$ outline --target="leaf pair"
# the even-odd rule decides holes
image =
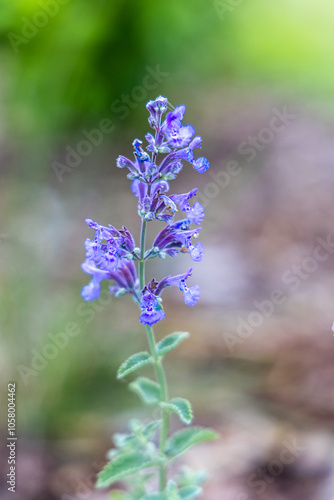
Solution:
[[[129,357],[120,367],[117,373],[117,378],[121,379],[133,372],[143,367],[154,363],[154,359],[147,351],[143,351],[135,354]],[[157,344],[157,349],[158,353],[161,358],[173,349],[178,346],[180,342],[181,342],[189,336],[189,332],[174,332],[166,337]]]
[[[104,488],[128,476],[144,470],[144,469],[158,465],[157,461],[151,458],[144,453],[137,451],[124,453],[116,457],[104,467],[104,468],[98,475],[98,479],[96,485],[97,488]]]
[[[160,463],[159,456],[153,457],[144,452],[135,451],[120,454],[109,463],[105,467],[98,475],[97,488],[104,488],[109,486],[115,482],[128,476],[139,472],[147,468],[158,466]],[[178,456],[192,446],[200,442],[218,437],[215,431],[201,427],[190,427],[177,432],[170,437],[167,442],[167,457],[171,460]],[[192,497],[180,497],[185,499]]]
[[[159,384],[145,377],[139,377],[129,385],[130,389],[138,395],[144,403],[151,405],[157,404],[164,410],[169,411],[167,412],[177,414],[182,422],[187,425],[191,424],[193,417],[192,407],[189,401],[183,398],[178,397],[172,399],[168,402],[161,401],[161,393]]]

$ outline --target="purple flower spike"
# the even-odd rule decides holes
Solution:
[[[194,153],[195,148],[201,148],[202,138],[195,135],[195,129],[191,124],[183,125],[186,106],[180,105],[173,108],[165,97],[159,96],[147,103],[146,107],[149,113],[149,123],[153,130],[145,135],[147,146],[139,139],[133,140],[134,157],[132,161],[121,154],[117,159],[117,167],[128,169],[127,177],[132,180],[131,190],[138,200],[138,214],[142,220],[142,232],[148,221],[157,220],[163,222],[163,226],[153,240],[151,248],[137,248],[134,238],[125,226],[118,230],[112,226],[103,226],[90,219],[85,220],[95,232],[94,238],[85,241],[86,258],[82,265],[83,271],[91,276],[91,282],[82,288],[82,296],[86,301],[95,300],[100,296],[102,280],[112,280],[109,292],[117,296],[129,293],[141,307],[140,322],[150,326],[166,317],[161,302],[160,294],[165,286],[177,286],[183,293],[186,304],[193,306],[199,298],[200,290],[198,284],[188,288],[186,282],[192,271],[175,276],[169,276],[158,282],[152,279],[147,286],[138,280],[139,263],[157,257],[163,258],[176,256],[181,253],[188,253],[193,262],[202,261],[204,250],[202,243],[193,241],[198,235],[205,215],[203,206],[198,202],[191,204],[191,199],[197,194],[197,188],[181,194],[170,194],[169,181],[175,179],[182,169],[184,160],[189,163],[199,172],[203,174],[209,167],[209,161],[203,157],[195,158]],[[183,218],[176,220],[178,210],[184,213]]]
[[[198,239],[205,214],[203,205],[193,199],[197,193],[197,187],[181,194],[174,194],[170,189],[170,181],[174,180],[181,171],[185,162],[190,163],[198,172],[203,173],[209,168],[209,161],[204,157],[194,158],[194,148],[201,148],[202,141],[191,124],[183,125],[186,106],[180,105],[174,108],[165,97],[159,96],[145,105],[149,113],[148,119],[151,130],[145,136],[145,144],[139,139],[134,139],[132,161],[121,154],[117,159],[117,167],[127,169],[126,176],[131,182],[131,187],[141,224],[140,234],[137,242],[124,224],[120,230],[111,225],[104,226],[90,219],[85,219],[95,236],[85,241],[86,256],[81,268],[89,277],[89,283],[82,288],[81,295],[86,302],[100,298],[103,281],[109,281],[105,286],[110,294],[115,296],[130,295],[137,308],[137,317],[147,332],[148,349],[132,355],[118,368],[117,379],[123,379],[137,370],[153,362],[157,382],[141,376],[129,385],[145,403],[157,405],[163,413],[162,418],[155,418],[146,425],[136,419],[130,421],[130,433],[114,436],[115,449],[110,450],[111,463],[98,475],[97,488],[107,488],[120,478],[115,474],[108,474],[113,466],[124,472],[126,459],[130,464],[126,473],[131,476],[131,463],[143,463],[139,470],[150,469],[143,475],[137,498],[178,498],[196,495],[200,478],[193,474],[183,474],[173,482],[169,463],[171,444],[167,413],[176,412],[184,424],[191,425],[192,415],[190,403],[182,398],[170,399],[161,358],[188,336],[187,332],[176,331],[157,344],[152,326],[164,319],[165,315],[161,295],[166,287],[175,287],[187,306],[193,307],[200,298],[201,292],[199,285],[188,286],[188,280],[192,275],[192,268],[181,274],[163,277],[159,280],[149,276],[151,259],[175,257],[182,253],[182,258],[198,262],[202,260],[204,253],[204,246]],[[186,440],[195,436],[193,441],[215,437],[212,430],[193,427],[180,433]],[[158,429],[160,434],[160,450],[155,444]],[[153,465],[157,468],[158,478],[149,472]],[[127,304],[125,314],[132,314],[131,304]],[[152,70],[147,66],[149,76],[154,76]],[[131,477],[127,480],[131,491],[132,482]],[[182,487],[185,481],[191,490]],[[155,73],[163,75],[156,66]],[[161,493],[155,493],[157,487]],[[157,224],[150,224],[154,219]]]

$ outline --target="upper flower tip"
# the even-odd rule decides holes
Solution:
[[[154,114],[160,111],[160,113],[164,113],[167,109],[168,104],[168,100],[166,97],[159,95],[156,99],[152,100],[149,100],[146,105],[146,107],[149,112]]]
[[[85,219],[86,224],[90,227],[95,228],[95,229],[99,227],[98,223],[92,220],[92,219],[86,218],[88,219]]]

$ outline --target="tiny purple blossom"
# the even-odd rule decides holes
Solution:
[[[190,255],[191,259],[196,262],[200,262],[202,260],[204,252],[204,248],[202,243],[200,242],[198,242],[194,245],[192,245],[190,240],[189,240],[187,248],[188,248]]]
[[[149,162],[151,161],[149,155],[143,150],[142,145],[142,141],[138,140],[140,139],[135,139],[133,142],[134,149],[134,153],[139,162],[142,163],[147,161]]]
[[[182,121],[186,108],[184,105],[179,105],[172,111],[167,114],[166,119],[162,125],[161,129],[166,138],[167,142],[173,147],[181,148],[186,146],[190,143],[191,137],[195,134],[195,130],[193,126],[189,124],[185,126],[182,125]]]
[[[134,180],[131,187],[132,191],[139,200],[138,207],[138,214],[145,220],[152,220],[155,218],[163,221],[167,223],[172,221],[173,215],[177,210],[174,201],[163,193],[169,191],[169,184],[165,181],[160,181],[156,182],[151,185],[150,194],[149,193],[149,189],[147,184],[138,180]]]
[[[162,96],[158,96],[155,100],[150,100],[146,105],[147,110],[150,112],[149,121],[150,126],[155,129],[159,127],[161,119],[162,114],[166,112],[168,104],[168,99]]]
[[[174,276],[169,276],[165,278],[156,285],[155,290],[155,295],[160,295],[163,289],[168,286],[176,286],[183,292],[184,296],[184,300],[186,304],[192,307],[197,302],[200,297],[200,289],[199,285],[195,285],[189,288],[187,287],[186,282],[187,278],[191,276],[192,272],[192,267],[185,273]]]
[[[180,284],[180,290],[183,291],[185,303],[190,306],[193,307],[199,299],[200,297],[200,289],[199,285],[195,285],[189,288],[187,286],[184,280]]]
[[[201,148],[202,141],[202,137],[196,136],[191,142],[188,147],[178,150],[175,154],[175,158],[183,159],[187,161],[192,164],[195,169],[200,173],[204,173],[210,166],[209,162],[206,158],[202,157],[195,160],[193,152],[194,148],[198,147]]]
[[[187,218],[191,224],[192,223],[199,225],[202,223],[205,215],[204,211],[204,207],[198,202],[194,202],[196,203],[191,207],[189,211],[187,211]]]
[[[131,293],[136,295],[139,283],[137,277],[136,269],[133,262],[123,258],[114,269],[108,271],[99,269],[93,261],[87,259],[81,266],[83,271],[92,276],[91,282],[87,285],[83,287],[81,294],[86,301],[96,300],[100,295],[101,290],[100,287],[100,282],[105,279],[112,280],[115,282],[116,286],[108,288],[110,292],[116,295],[127,293]]]
[[[99,298],[101,292],[101,288],[100,283],[101,279],[99,279],[98,275],[93,275],[92,279],[89,284],[83,287],[81,292],[81,296],[83,297],[85,301],[90,301],[95,300]]]
[[[158,234],[153,243],[153,247],[158,249],[160,253],[161,252],[169,254],[167,255],[176,256],[175,250],[181,251],[182,248],[186,250],[191,246],[191,237],[197,237],[198,233],[201,228],[191,229],[189,227],[189,221],[186,219],[185,219],[169,224]],[[171,254],[169,250],[173,250]]]
[[[187,219],[190,223],[194,223],[198,225],[202,223],[205,215],[204,212],[204,207],[197,201],[191,208],[189,204],[189,199],[196,195],[197,191],[197,187],[187,193],[178,195],[171,195],[170,198],[179,206],[180,210],[186,212]]]
[[[173,168],[177,165],[180,160],[184,160],[192,164],[195,169],[200,173],[204,173],[208,169],[210,165],[207,159],[203,157],[201,157],[195,160],[193,150],[196,147],[201,147],[201,143],[202,141],[201,137],[195,137],[191,142],[188,147],[184,147],[181,149],[175,149],[164,158],[160,165],[160,174],[165,176],[165,177],[169,176]]]
[[[151,326],[165,317],[165,314],[159,300],[156,295],[151,292],[145,287],[142,293],[142,298],[140,302],[140,307],[142,311],[141,316],[140,314],[139,321],[143,324],[147,324]]]
[[[155,294],[160,295],[163,289],[168,286],[175,286],[179,287],[181,282],[181,281],[185,281],[186,279],[192,275],[192,268],[191,268],[186,272],[178,275],[172,276],[168,276],[166,277],[157,284],[155,286]]]
[[[178,194],[171,195],[172,200],[179,205],[180,210],[185,211],[189,210],[190,208],[189,202],[188,200],[194,196],[195,196],[198,190],[199,189],[195,188],[188,192],[189,193],[182,194],[176,195]]]
[[[200,173],[203,173],[209,169],[210,164],[208,160],[204,157],[199,157],[198,159],[193,162],[193,165],[196,170]]]
[[[123,155],[119,155],[116,161],[116,163],[117,167],[122,168],[126,167],[130,170],[134,172],[135,171],[137,171],[135,164],[130,160],[124,156]]]

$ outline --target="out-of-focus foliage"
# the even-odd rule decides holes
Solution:
[[[74,130],[88,122],[94,122],[107,114],[113,101],[142,83],[148,65],[154,68],[158,65],[169,74],[168,88],[193,84],[195,80],[208,83],[216,78],[234,79],[242,78],[243,82],[270,82],[302,90],[329,91],[333,86],[332,60],[334,7],[325,0],[281,0],[277,3],[263,0],[244,0],[224,13],[222,5],[230,3],[217,0],[208,3],[197,0],[173,0],[158,2],[118,1],[97,0],[93,2],[82,0],[69,0],[62,5],[56,0],[1,0],[0,32],[3,85],[10,112],[7,128],[12,131],[35,132],[45,135],[61,131]],[[37,13],[44,12],[51,3],[57,13],[47,16],[46,23]],[[28,32],[33,34],[19,41],[12,36],[22,36]]]
[[[190,2],[181,3],[173,1],[165,4],[150,2],[143,3],[122,1],[112,2],[101,0],[94,2],[72,0],[64,5],[57,4],[57,0],[49,0],[59,6],[59,12],[49,19],[45,26],[36,29],[36,34],[24,43],[8,34],[21,35],[27,31],[26,27],[30,22],[34,26],[37,12],[43,11],[41,5],[47,4],[47,0],[40,2],[36,0],[27,2],[14,1],[6,6],[1,22],[2,50],[7,66],[6,91],[11,97],[12,118],[16,124],[27,129],[52,130],[59,128],[75,128],[84,120],[104,117],[113,100],[142,82],[147,64],[153,67],[159,64],[161,68],[176,68],[186,61],[187,68],[191,69],[188,53],[191,45],[195,43],[198,33],[194,26],[200,16],[201,1],[193,1],[190,9]],[[206,29],[201,30],[205,48],[212,45],[212,36],[206,39]],[[218,29],[221,24],[214,11],[206,9]],[[32,34],[35,29],[30,27]]]

